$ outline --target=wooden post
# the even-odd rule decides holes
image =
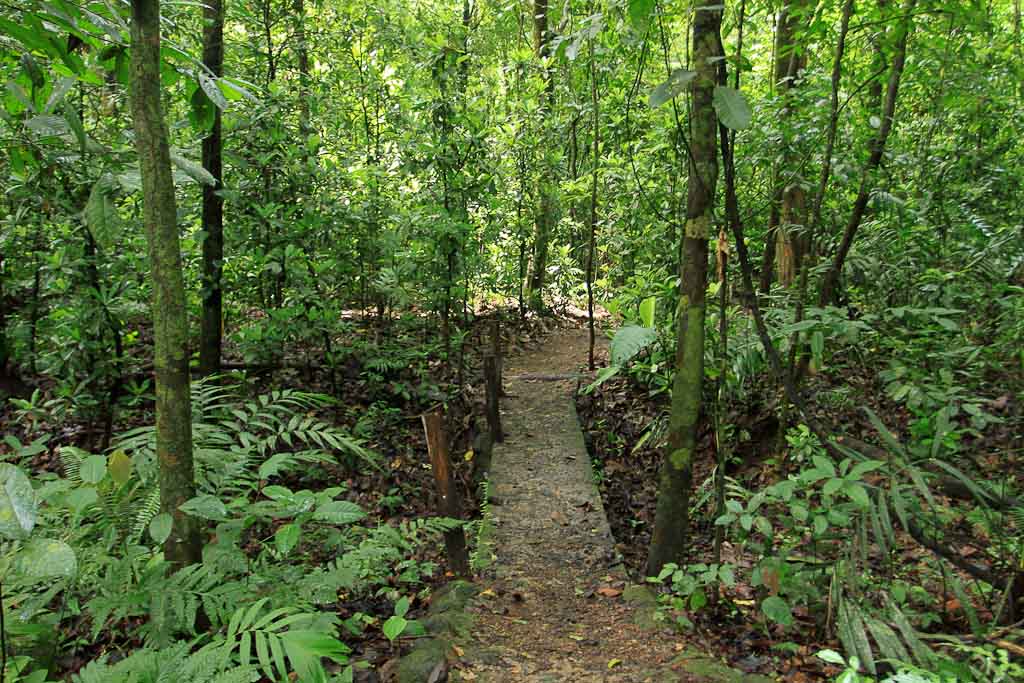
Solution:
[[[455,487],[450,464],[448,446],[440,411],[436,411],[422,415],[422,417],[433,474],[440,495],[439,510],[441,515],[454,519],[461,519],[461,505],[457,489]],[[457,575],[463,577],[470,577],[469,563],[464,532],[462,526],[445,532],[446,551],[452,571]]]
[[[489,352],[484,358],[484,371],[486,386],[486,410],[489,429],[493,442],[503,442],[503,433],[500,415],[500,382],[499,359]]]
[[[498,389],[500,396],[505,396],[503,385],[502,343],[501,336],[500,319],[496,318],[492,321],[491,332],[492,352],[497,361],[497,367]]]

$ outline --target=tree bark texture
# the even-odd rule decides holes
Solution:
[[[780,209],[772,212],[772,216],[778,223],[769,226],[769,231],[774,232],[775,244],[765,246],[776,250],[774,262],[778,272],[778,283],[784,286],[791,286],[796,279],[807,240],[804,230],[806,219],[806,194],[797,170],[798,165],[793,143],[793,137],[784,132],[782,163],[776,174],[776,191],[781,203]],[[774,76],[783,105],[781,124],[784,130],[794,120],[791,93],[795,86],[797,76],[806,63],[805,55],[796,38],[797,28],[804,21],[807,10],[806,0],[792,0],[784,5],[779,14],[776,37]]]
[[[527,287],[529,304],[534,311],[543,310],[543,290],[545,283],[550,241],[555,221],[555,199],[553,194],[554,170],[543,150],[536,188],[537,204],[534,211],[534,238],[531,270]],[[548,0],[534,0],[533,33],[535,54],[539,61],[546,60],[550,52],[551,33],[548,27]],[[554,104],[554,84],[552,70],[542,62],[541,70],[546,85],[540,108],[539,124],[545,136],[550,113]]]
[[[131,98],[136,148],[141,170],[144,224],[147,238],[153,291],[152,310],[155,344],[154,358],[156,381],[156,450],[160,469],[161,510],[173,517],[172,532],[164,545],[165,558],[177,567],[201,561],[201,547],[197,520],[181,511],[180,505],[195,495],[192,446],[187,314],[176,212],[175,193],[171,169],[167,131],[161,107],[159,0],[132,0],[131,45]]]
[[[708,259],[708,245],[712,223],[718,169],[717,158],[717,119],[713,104],[713,94],[717,79],[717,60],[722,56],[720,34],[722,10],[718,0],[701,0],[696,9],[693,27],[693,61],[697,74],[693,82],[692,106],[690,118],[690,149],[686,214],[680,268],[680,283],[676,319],[677,346],[667,454],[661,468],[655,523],[646,567],[648,575],[656,575],[665,564],[682,560],[688,544],[690,491],[698,425],[702,406],[705,300]]]
[[[222,352],[223,315],[222,280],[223,246],[223,199],[221,195],[223,170],[222,157],[222,116],[219,107],[215,107],[212,128],[202,142],[202,165],[216,180],[215,186],[203,186],[202,209],[202,228],[204,235],[202,246],[203,279],[200,354],[199,363],[200,374],[204,376],[219,372]],[[224,11],[223,0],[206,0],[203,12],[204,23],[203,38],[203,65],[215,76],[220,77],[223,72],[223,39]]]

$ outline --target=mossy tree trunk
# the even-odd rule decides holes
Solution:
[[[772,221],[769,230],[775,232],[775,245],[775,261],[779,285],[791,286],[796,279],[807,241],[805,233],[806,194],[798,172],[798,156],[793,147],[796,136],[786,130],[796,119],[793,109],[792,94],[799,73],[805,66],[805,54],[797,39],[797,29],[808,11],[806,0],[790,0],[782,8],[779,14],[776,38],[774,76],[783,104],[781,125],[783,129],[783,155],[781,165],[776,171],[775,186],[782,207],[774,207],[771,215]]]
[[[155,344],[154,360],[156,380],[156,448],[160,471],[161,511],[170,514],[174,521],[172,531],[164,546],[165,558],[178,567],[201,560],[198,523],[180,510],[179,506],[194,495],[194,485],[189,378],[188,325],[173,182],[167,132],[161,106],[159,0],[132,0],[131,47],[131,102],[135,134],[135,144],[141,169],[144,223],[147,237],[153,291],[152,308]]]
[[[647,575],[656,575],[666,563],[681,561],[688,543],[690,492],[698,423],[701,414],[703,379],[705,298],[708,264],[708,243],[712,222],[718,172],[717,155],[718,124],[712,102],[719,60],[722,56],[720,34],[722,11],[719,0],[699,0],[693,26],[693,62],[698,73],[693,82],[686,216],[680,263],[680,284],[676,318],[677,345],[667,454],[661,468],[655,523],[647,563]]]
[[[216,185],[203,187],[202,210],[202,229],[204,237],[202,244],[203,279],[200,354],[199,363],[201,375],[214,374],[220,370],[222,347],[222,321],[223,199],[220,193],[222,188],[222,120],[220,108],[215,107],[213,124],[208,134],[202,141],[202,165],[216,180]],[[206,0],[203,15],[204,20],[203,41],[203,64],[215,76],[221,76],[223,69],[223,37],[224,15],[223,0]]]
[[[555,221],[555,200],[553,194],[554,168],[545,151],[542,155],[536,189],[537,203],[534,213],[534,239],[531,269],[527,291],[530,308],[538,312],[543,309],[542,293],[545,282],[550,242]],[[533,33],[535,54],[543,62],[549,57],[552,34],[548,26],[548,0],[534,0]],[[554,103],[554,83],[552,71],[546,63],[541,66],[545,87],[538,116],[542,133],[546,136],[548,122]]]

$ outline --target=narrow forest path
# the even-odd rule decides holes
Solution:
[[[469,609],[475,613],[473,630],[450,677],[454,681],[619,682],[670,681],[749,683],[771,680],[746,676],[694,653],[699,649],[652,620],[651,593],[633,587],[616,557],[612,535],[593,476],[573,400],[579,373],[586,368],[587,330],[565,329],[552,333],[540,347],[506,360],[504,371],[507,398],[501,403],[506,442],[496,445],[490,477],[495,562],[479,581],[482,590]]]

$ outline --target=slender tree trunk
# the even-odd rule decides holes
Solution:
[[[769,227],[769,232],[774,232],[775,245],[766,244],[766,249],[774,248],[776,252],[774,260],[780,284],[787,287],[793,284],[798,271],[806,240],[804,233],[805,211],[805,192],[796,171],[797,161],[792,137],[784,132],[783,158],[775,180],[776,191],[781,207],[772,211],[772,218],[777,222]],[[799,71],[804,67],[806,59],[796,37],[797,27],[805,21],[806,0],[791,0],[780,11],[776,36],[774,75],[783,103],[781,126],[785,130],[795,118],[791,93],[795,86]]]
[[[903,9],[904,18],[900,26],[890,73],[881,123],[875,139],[871,142],[871,154],[862,172],[860,188],[842,238],[829,269],[823,278],[819,295],[819,306],[825,306],[834,303],[845,260],[851,248],[869,200],[873,174],[881,162],[887,140],[894,124],[894,116],[899,86],[905,63],[907,45],[912,27],[911,16],[917,0],[907,0]]]
[[[880,20],[877,31],[871,38],[871,42],[873,50],[872,63],[872,72],[875,76],[868,87],[868,106],[872,114],[880,115],[882,111],[884,90],[882,85],[886,81],[885,72],[889,63],[887,44],[887,16],[890,5],[890,0],[877,0],[877,7]]]
[[[309,87],[310,74],[309,63],[309,54],[305,24],[304,0],[294,0],[292,8],[296,24],[295,47],[299,76],[299,92],[300,130],[304,135],[309,133],[310,108],[309,103],[310,98]]]
[[[203,186],[202,209],[202,228],[204,235],[202,246],[202,263],[203,273],[201,335],[199,354],[199,371],[204,376],[216,373],[220,370],[223,326],[222,270],[224,238],[223,234],[222,161],[222,115],[219,107],[215,107],[213,126],[202,142],[202,165],[216,180],[215,186]],[[203,64],[213,75],[220,77],[223,72],[223,51],[224,0],[206,0],[204,9],[203,52]]]
[[[131,101],[135,134],[135,145],[141,168],[144,225],[146,232],[153,290],[152,310],[155,344],[154,360],[156,381],[156,449],[160,472],[161,510],[174,518],[172,532],[163,546],[166,559],[176,567],[201,561],[201,547],[197,520],[181,511],[180,506],[194,495],[187,315],[173,182],[169,153],[168,136],[161,106],[159,0],[132,0],[131,45]]]
[[[588,350],[588,367],[592,372],[595,368],[595,328],[593,287],[596,245],[596,233],[598,190],[600,154],[600,115],[596,60],[594,49],[594,40],[592,37],[590,48],[591,97],[593,112],[593,134],[592,175],[587,255],[586,262],[586,277],[589,343]]]
[[[1024,36],[1022,36],[1022,15],[1021,0],[1014,0],[1013,9],[1013,22],[1014,52],[1017,59],[1018,68],[1024,67]],[[1024,98],[1024,78],[1018,81],[1018,98]]]
[[[541,156],[540,173],[537,182],[537,204],[534,217],[535,223],[533,253],[528,289],[529,304],[532,309],[539,312],[543,309],[543,290],[545,283],[549,248],[554,221],[555,206],[553,193],[554,170],[546,152],[542,149]],[[533,26],[534,48],[538,60],[547,59],[550,51],[551,33],[548,28],[548,0],[534,0],[534,21]],[[542,65],[542,71],[545,82],[545,93],[542,99],[539,116],[539,123],[545,136],[547,132],[547,126],[554,104],[554,83],[552,71],[548,66]]]
[[[6,328],[7,318],[7,305],[4,290],[4,281],[5,277],[4,264],[5,261],[4,254],[0,251],[0,378],[5,377],[7,369],[7,364],[11,356],[10,351]]]
[[[798,323],[803,320],[812,256],[814,245],[821,227],[821,216],[824,200],[830,179],[833,155],[837,136],[839,112],[839,96],[842,73],[842,66],[849,29],[849,24],[854,8],[854,0],[845,0],[843,8],[839,35],[835,52],[831,76],[830,114],[825,150],[817,188],[813,198],[811,218],[808,227],[808,254],[800,269],[799,293],[797,299],[794,322]],[[809,366],[810,357],[805,346],[801,344],[801,334],[798,330],[793,336],[791,344],[789,366],[794,384],[798,386]],[[801,354],[799,366],[795,361],[798,350]]]
[[[705,301],[708,258],[708,243],[712,224],[718,168],[717,159],[717,121],[712,102],[717,78],[717,62],[722,56],[720,33],[722,10],[719,0],[700,0],[697,6],[693,26],[693,60],[697,73],[693,85],[686,218],[681,256],[679,298],[676,315],[677,341],[673,390],[667,453],[661,469],[655,523],[646,569],[648,575],[656,575],[666,563],[681,561],[688,546],[689,504],[698,424],[702,409]]]

